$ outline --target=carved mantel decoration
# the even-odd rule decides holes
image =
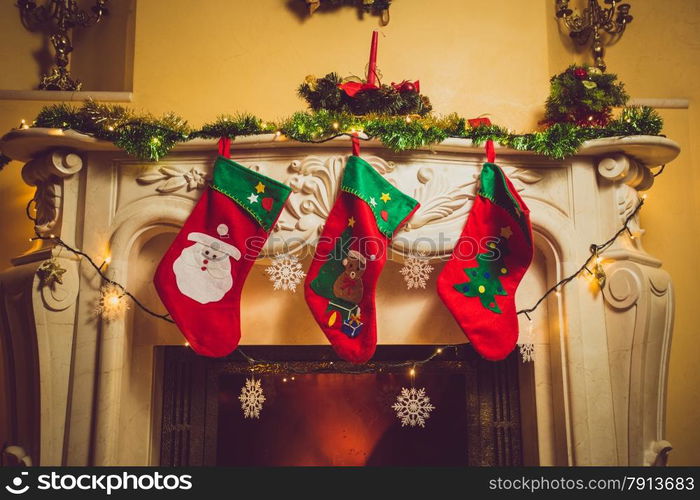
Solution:
[[[184,344],[177,329],[131,309],[123,318],[107,322],[94,316],[100,283],[93,270],[69,254],[45,245],[14,259],[13,267],[0,274],[1,345],[12,385],[10,406],[14,409],[12,444],[22,448],[36,465],[145,465],[158,463],[159,372],[155,346]],[[586,280],[579,278],[548,299],[533,317],[538,357],[520,372],[524,445],[529,462],[545,465],[652,465],[672,447],[665,439],[665,391],[673,318],[673,292],[669,276],[642,246],[643,231],[636,220],[629,236],[620,239],[602,255],[608,277],[603,293],[592,293]],[[163,311],[151,284],[153,269],[209,180],[216,149],[215,141],[197,140],[181,145],[157,164],[132,159],[108,143],[70,131],[35,128],[11,132],[2,139],[2,152],[24,163],[23,181],[35,187],[36,228],[41,235],[54,234],[92,256],[112,256],[107,272],[154,309]],[[589,245],[612,236],[637,204],[639,192],[653,187],[651,169],[673,160],[680,153],[676,142],[660,137],[637,136],[588,141],[574,157],[562,161],[497,147],[498,161],[530,206],[536,245],[536,258],[516,297],[518,307],[526,307],[563,276],[572,273],[589,255]],[[395,154],[373,141],[363,144],[363,157],[389,181],[421,202],[421,208],[393,241],[394,262],[415,251],[427,253],[436,267],[449,255],[471,207],[484,150],[465,139],[449,139],[429,149]],[[294,253],[306,264],[335,197],[351,143],[344,137],[321,144],[300,144],[271,135],[237,138],[233,148],[235,160],[289,185],[293,192],[263,252],[263,261],[281,253]],[[457,344],[466,340],[436,296],[433,282],[424,290],[406,291],[396,265],[389,263],[377,287],[379,344]],[[242,308],[242,345],[326,344],[306,309],[302,295],[271,291],[263,266],[256,266],[244,288]],[[66,271],[60,284],[42,287],[35,270],[53,256]]]

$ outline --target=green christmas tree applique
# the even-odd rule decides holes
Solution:
[[[477,263],[475,267],[463,268],[464,272],[468,278],[467,282],[455,284],[454,288],[467,297],[478,297],[485,308],[500,315],[501,311],[496,301],[496,295],[508,296],[499,278],[508,275],[508,270],[504,262],[504,257],[508,254],[507,238],[499,238],[498,243],[492,242],[486,246],[490,248],[485,252],[478,254],[476,258]]]

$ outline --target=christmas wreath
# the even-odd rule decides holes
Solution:
[[[432,107],[429,98],[420,94],[420,85],[418,81],[412,82],[405,80],[400,83],[394,83],[390,85],[373,83],[361,80],[356,77],[341,79],[337,73],[330,73],[320,79],[310,74],[298,88],[298,94],[305,99],[311,109],[315,111],[323,110],[358,115],[376,114],[397,115],[425,115],[431,111]]]

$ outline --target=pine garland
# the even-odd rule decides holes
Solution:
[[[270,133],[276,130],[274,123],[267,123],[251,114],[243,113],[233,115],[220,115],[215,122],[205,124],[200,130],[196,131],[191,134],[192,138],[198,137],[210,139],[217,139],[223,137],[233,138],[243,135],[256,135]]]
[[[149,114],[143,115],[135,115],[132,110],[119,105],[100,104],[88,99],[79,109],[64,103],[44,107],[32,125],[38,127],[70,129],[111,142],[128,153],[138,158],[156,161],[167,154],[177,143],[188,140],[191,130],[186,121],[171,112],[159,117],[155,117]]]
[[[656,111],[648,107],[628,107],[623,109],[619,118],[612,120],[604,127],[582,127],[572,123],[556,123],[541,131],[517,135],[498,125],[470,127],[465,119],[455,114],[445,116],[427,115],[392,116],[376,114],[360,116],[349,113],[324,110],[296,113],[279,123],[265,122],[250,114],[224,115],[194,131],[183,119],[171,113],[158,117],[138,115],[124,106],[99,104],[88,100],[80,108],[64,104],[48,105],[40,112],[32,126],[39,127],[69,129],[111,142],[137,158],[156,161],[169,153],[175,145],[197,137],[215,139],[224,136],[232,138],[242,135],[258,135],[278,131],[291,139],[301,142],[321,142],[337,136],[363,132],[367,137],[375,138],[394,151],[410,150],[438,143],[449,137],[470,139],[477,145],[491,139],[505,146],[559,159],[574,155],[584,141],[604,137],[638,135],[660,135],[664,123]],[[0,165],[8,158],[0,155]]]

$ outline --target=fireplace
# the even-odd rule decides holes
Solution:
[[[531,316],[536,355],[530,364],[514,359],[495,364],[478,360],[467,346],[418,369],[416,385],[426,388],[437,407],[425,428],[396,429],[390,403],[402,386],[410,386],[406,367],[393,374],[387,367],[393,360],[419,359],[439,345],[463,344],[466,338],[436,294],[434,282],[463,227],[472,202],[484,150],[463,139],[449,139],[429,149],[395,154],[372,140],[363,144],[363,157],[388,180],[420,201],[422,207],[392,242],[392,253],[376,288],[378,338],[377,373],[365,375],[299,374],[285,386],[275,374],[259,373],[269,397],[259,422],[241,421],[236,397],[249,368],[235,354],[224,360],[205,360],[190,353],[176,327],[147,315],[134,306],[121,317],[108,321],[94,316],[101,282],[88,264],[45,242],[13,260],[13,267],[0,274],[0,356],[10,412],[9,444],[22,447],[37,465],[128,465],[241,463],[244,457],[268,463],[399,462],[382,447],[395,434],[440,440],[441,412],[449,410],[455,449],[438,457],[451,463],[549,465],[649,465],[665,443],[665,393],[674,304],[672,284],[661,263],[643,249],[643,232],[636,217],[630,223],[636,238],[619,238],[603,255],[607,277],[603,293],[592,293],[587,280],[579,277],[547,298]],[[216,141],[195,140],[179,146],[157,164],[135,160],[110,144],[74,132],[34,128],[10,132],[2,140],[3,153],[23,162],[22,179],[36,188],[37,232],[55,235],[99,260],[111,256],[106,272],[154,310],[164,311],[152,285],[154,269],[206,185],[185,180],[209,178],[216,151]],[[563,277],[575,271],[590,254],[590,243],[604,241],[618,230],[638,202],[638,189],[648,189],[654,181],[649,167],[669,162],[678,155],[678,145],[664,137],[626,137],[588,141],[575,156],[560,161],[499,147],[499,162],[531,209],[535,250],[534,260],[515,297],[518,308],[526,308]],[[242,348],[262,359],[312,365],[337,360],[300,294],[273,290],[265,269],[270,257],[286,252],[297,254],[307,270],[316,238],[332,205],[351,144],[342,138],[320,144],[300,144],[271,135],[236,138],[236,160],[290,186],[293,192],[263,252],[246,281],[241,304]],[[314,383],[325,400],[338,404],[338,392],[353,393],[359,418],[380,418],[376,433],[364,435],[349,415],[341,424],[360,451],[353,455],[336,440],[343,433],[328,431],[337,455],[319,445],[310,454],[291,457],[254,448],[267,442],[252,432],[274,421],[283,428],[291,423],[274,412],[301,411]],[[408,290],[399,271],[406,254],[419,243],[428,243],[434,273],[426,288]],[[66,271],[61,285],[42,286],[35,274],[39,264],[54,257]],[[324,442],[306,426],[312,417],[298,413],[299,433]],[[338,419],[342,409],[330,406],[312,418]],[[521,331],[530,327],[527,317],[519,316]],[[229,449],[217,450],[224,439]],[[321,427],[335,429],[327,420]]]
[[[487,362],[478,357],[470,346],[463,345],[456,349],[446,349],[440,357],[418,368],[416,376],[411,377],[407,368],[393,366],[407,359],[425,359],[436,348],[428,346],[380,346],[372,363],[358,368],[338,361],[331,349],[325,346],[246,347],[245,351],[259,359],[274,360],[274,364],[258,367],[255,377],[260,380],[266,397],[259,419],[244,417],[238,397],[246,379],[251,376],[249,363],[235,353],[227,358],[211,359],[199,356],[186,347],[158,347],[163,384],[160,429],[160,464],[172,466],[201,465],[238,466],[407,466],[523,465],[518,359],[515,354],[500,363]],[[425,388],[434,408],[424,426],[403,426],[391,407],[402,387],[411,387],[411,378],[416,389]],[[344,372],[358,370],[357,374]]]

